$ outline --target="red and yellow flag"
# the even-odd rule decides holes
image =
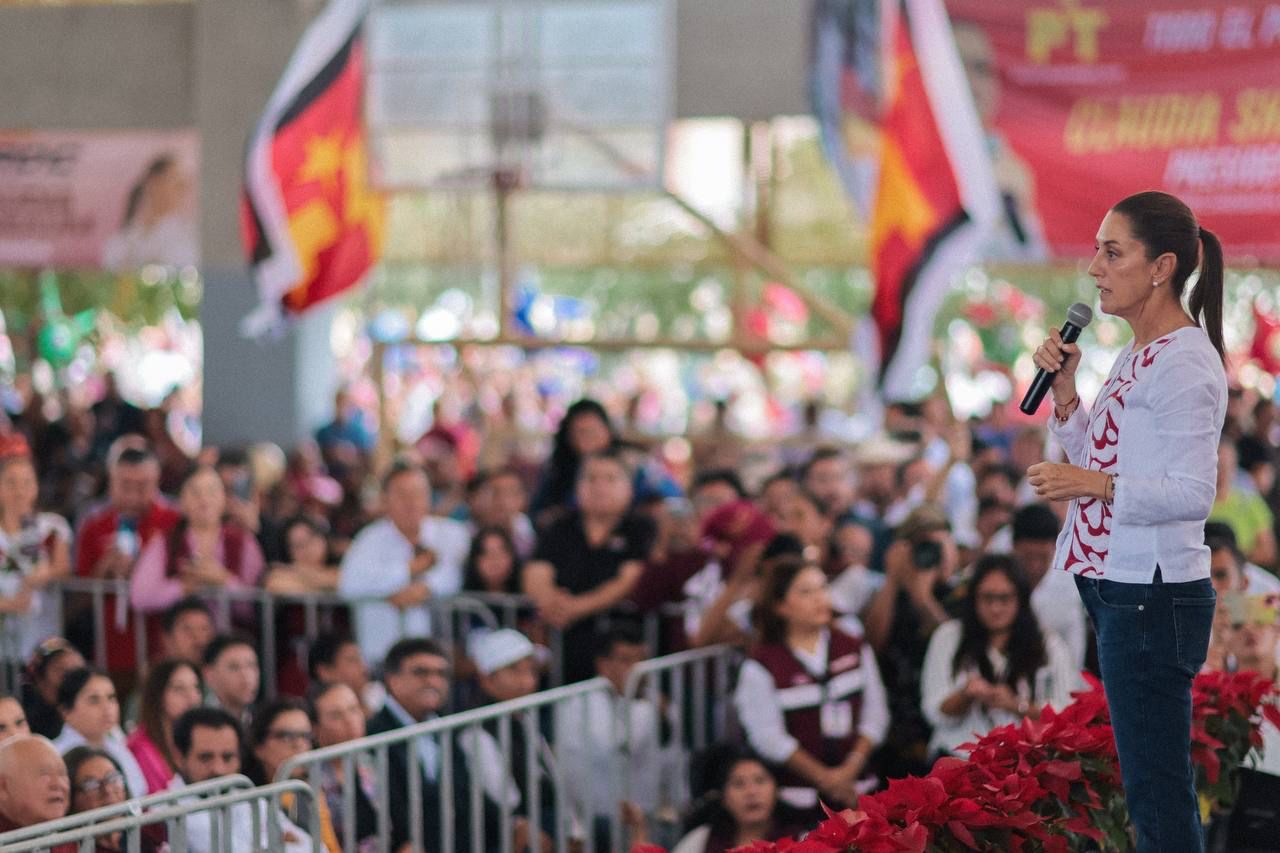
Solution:
[[[920,341],[903,341],[905,318],[922,273],[940,243],[969,219],[962,202],[954,169],[937,122],[905,20],[899,14],[891,18],[893,55],[888,105],[882,124],[882,143],[878,184],[873,214],[870,252],[876,289],[871,314],[879,333],[882,377],[888,375],[904,344],[919,347]],[[917,353],[905,354],[913,361],[927,361],[927,353]]]
[[[362,115],[365,56],[364,26],[368,0],[334,0],[305,33],[259,123],[248,149],[242,212],[243,239],[262,305],[246,322],[246,332],[257,333],[357,285],[377,261],[382,251],[384,210],[382,198],[369,186],[366,137]]]

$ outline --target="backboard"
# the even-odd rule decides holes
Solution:
[[[370,135],[375,183],[387,189],[459,188],[489,186],[498,172],[513,176],[524,187],[577,190],[655,189],[661,182],[665,132],[673,109],[674,49],[672,0],[381,0],[370,13],[366,119]]]

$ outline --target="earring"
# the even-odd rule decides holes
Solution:
[[[1160,283],[1158,279],[1153,279],[1152,283],[1153,287],[1158,287]]]

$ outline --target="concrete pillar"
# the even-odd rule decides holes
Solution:
[[[258,343],[240,337],[239,322],[257,303],[257,294],[249,278],[240,242],[239,205],[246,140],[316,5],[285,0],[199,0],[194,19],[194,88],[195,120],[202,139],[201,233],[205,291],[201,314],[205,337],[204,380],[204,434],[206,444],[223,445],[253,440],[270,440],[289,448],[323,421],[332,398],[333,360],[329,344],[329,311],[319,311],[294,327],[280,339]]]

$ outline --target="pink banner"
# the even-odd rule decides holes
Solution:
[[[174,267],[197,265],[200,256],[195,197],[199,163],[199,136],[192,130],[171,131],[70,132],[58,131],[0,131],[0,268],[80,268],[128,271],[152,264]]]

